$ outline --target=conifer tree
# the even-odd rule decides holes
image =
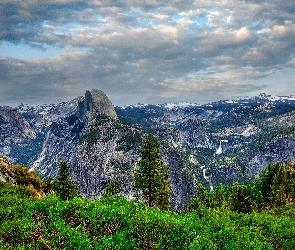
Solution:
[[[286,200],[285,198],[288,194],[288,188],[287,171],[287,167],[277,163],[274,164],[275,168],[275,172],[272,181],[270,185],[271,190],[270,195],[270,202],[273,207],[277,207],[286,204]]]
[[[169,180],[168,179],[169,175],[169,171],[168,167],[164,166],[160,153],[157,140],[150,132],[146,137],[144,144],[144,149],[140,153],[141,158],[138,162],[139,168],[135,170],[134,175],[134,186],[142,190],[142,197],[146,202],[148,206],[153,207],[157,207],[165,209],[170,209],[170,198],[172,191]]]
[[[214,208],[219,207],[223,207],[221,206],[226,205],[226,191],[223,185],[220,183],[214,190],[214,191],[211,198],[211,204],[210,206]]]
[[[110,196],[108,195],[118,196],[122,191],[122,190],[117,182],[114,181],[110,181],[107,185],[104,191],[105,191],[103,195],[104,196]]]
[[[71,199],[75,197],[79,197],[80,195],[80,191],[76,183],[71,179],[67,162],[63,159],[60,164],[58,175],[54,181],[53,186],[54,190],[59,197],[63,200],[67,200]]]
[[[196,209],[201,206],[205,206],[209,207],[210,203],[210,195],[207,190],[205,186],[203,184],[199,183],[196,187],[196,196],[192,198],[188,207],[188,210],[192,210]]]
[[[250,213],[255,209],[256,205],[252,198],[251,197],[251,193],[252,191],[250,186],[237,183],[234,183],[230,188],[229,200],[231,208],[234,211],[246,213]]]

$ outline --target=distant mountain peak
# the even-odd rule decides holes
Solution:
[[[109,117],[114,119],[118,119],[118,118],[113,105],[109,99],[102,90],[93,89],[91,91],[87,90],[85,94],[85,98],[79,104],[79,112],[80,116],[85,117],[86,113],[88,112],[97,113],[95,114],[105,115]]]

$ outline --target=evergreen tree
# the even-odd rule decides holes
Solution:
[[[108,195],[118,196],[122,191],[118,183],[114,181],[110,181],[106,186],[103,196],[110,196]]]
[[[197,209],[198,207],[203,206],[209,207],[210,203],[210,195],[207,190],[203,184],[199,183],[196,187],[196,196],[192,198],[188,207],[188,211]]]
[[[169,169],[163,165],[163,161],[161,157],[157,140],[150,132],[146,137],[144,144],[144,149],[140,153],[141,158],[138,162],[139,168],[135,170],[134,175],[134,186],[142,190],[142,196],[146,202],[148,206],[153,207],[157,207],[165,209],[170,209],[170,198],[172,191],[169,180],[168,181],[169,173]]]
[[[80,191],[76,183],[71,179],[69,171],[69,168],[66,161],[62,160],[60,164],[58,175],[54,181],[53,186],[54,190],[59,197],[63,200],[67,200],[71,199],[75,197],[79,197],[80,195]]]
[[[288,188],[287,171],[287,167],[282,165],[276,162],[275,167],[275,174],[274,174],[272,182],[270,186],[271,187],[270,198],[270,202],[273,207],[277,207],[286,204],[286,196],[288,196]]]
[[[227,203],[226,198],[226,191],[223,185],[220,183],[214,190],[211,196],[211,205],[210,205],[212,208],[221,207]]]
[[[293,164],[285,162],[287,163],[284,166],[279,163],[275,163],[269,166],[260,173],[259,177],[254,182],[253,188],[254,192],[255,199],[261,208],[268,206],[277,207],[291,202],[293,195],[295,175],[294,168]]]
[[[200,183],[199,183],[196,188],[197,196],[200,200],[200,202],[204,204],[204,205],[208,205],[209,203],[209,195],[207,189]]]
[[[54,178],[51,176],[47,176],[44,180],[45,185],[43,191],[44,189],[44,191],[46,195],[48,194],[52,194],[53,192],[53,188]]]
[[[289,196],[287,197],[288,199],[288,203],[289,203],[295,200],[295,165],[294,161],[293,163],[288,162],[287,170],[288,182],[288,188]]]
[[[276,171],[276,169],[278,165],[278,163],[274,163],[276,164],[270,165],[265,169],[261,171],[258,178],[253,182],[255,200],[257,201],[261,208],[267,205],[270,205],[271,201],[271,196],[273,181],[275,177]]]
[[[230,204],[232,210],[245,213],[249,213],[253,211],[256,207],[256,205],[251,196],[252,190],[250,186],[237,183],[234,183],[230,188],[229,200]]]

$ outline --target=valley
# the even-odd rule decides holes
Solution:
[[[267,165],[277,162],[295,161],[294,140],[295,101],[294,97],[274,97],[263,94],[256,97],[239,100],[226,100],[202,105],[194,103],[164,104],[155,105],[143,104],[115,107],[103,92],[98,90],[91,90],[71,101],[56,104],[31,106],[22,104],[18,108],[0,107],[0,154],[8,157],[11,162],[23,163],[36,171],[41,177],[56,176],[59,163],[63,158],[69,163],[72,177],[76,180],[83,196],[92,199],[100,196],[109,181],[117,181],[123,188],[123,197],[132,198],[137,192],[132,185],[132,176],[146,132],[151,132],[158,138],[164,163],[170,168],[170,179],[173,192],[172,199],[174,208],[178,210],[184,207],[195,194],[196,183],[201,183],[209,189],[213,189],[221,182],[227,187],[236,182],[252,182]]]

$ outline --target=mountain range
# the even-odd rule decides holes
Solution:
[[[170,168],[170,179],[173,191],[172,199],[175,210],[183,208],[195,194],[195,185],[199,182],[212,189],[220,183],[227,186],[237,181],[246,182],[253,180],[266,166],[275,162],[295,161],[295,140],[294,136],[295,100],[294,96],[273,96],[262,94],[256,97],[234,100],[225,100],[202,105],[194,103],[162,104],[156,105],[142,104],[114,107],[108,97],[101,90],[89,90],[84,95],[67,102],[47,105],[29,105],[21,104],[18,108],[0,107],[0,154],[7,156],[10,161],[24,164],[36,170],[41,177],[56,176],[59,164],[62,159],[67,160],[71,170],[71,175],[77,182],[84,197],[93,199],[101,196],[108,182],[113,181],[120,183],[123,197],[132,198],[138,191],[132,187],[133,173],[146,133],[151,131],[158,139],[164,163]]]

